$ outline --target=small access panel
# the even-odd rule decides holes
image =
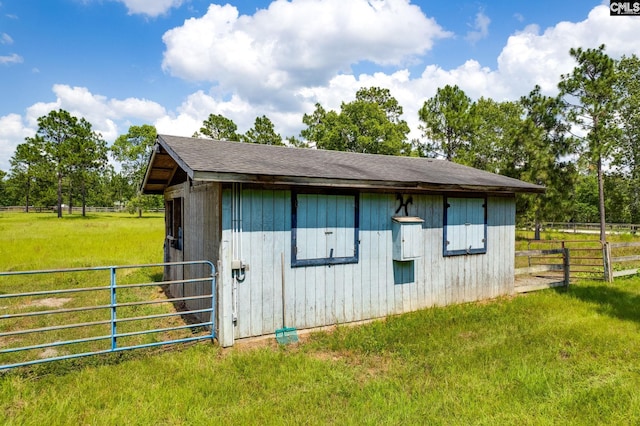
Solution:
[[[398,261],[407,261],[422,257],[423,255],[422,232],[422,223],[425,221],[419,217],[404,216],[402,217],[392,217],[393,260]]]

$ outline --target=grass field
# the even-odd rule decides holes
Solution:
[[[102,214],[86,217],[75,215],[59,219],[53,214],[27,214],[5,213],[0,216],[0,231],[5,238],[0,249],[0,271],[37,270],[70,267],[74,268],[151,263],[162,262],[163,216],[156,214],[139,219],[125,214]],[[0,350],[56,342],[97,338],[111,334],[111,309],[83,310],[87,307],[108,306],[111,302],[111,295],[108,289],[111,277],[109,270],[77,272],[0,277],[0,294],[10,294],[49,290],[76,290],[82,288],[107,288],[94,291],[0,299],[0,315],[20,315],[59,309],[76,309],[73,313],[31,316],[16,318],[3,318],[0,322],[0,333],[82,323],[108,322],[103,324],[0,337]],[[19,352],[0,353],[0,365],[88,352],[102,351],[112,348],[109,338]],[[121,269],[117,271],[117,285],[156,282],[162,279],[162,267]],[[157,285],[140,288],[120,288],[117,293],[119,303],[166,300],[166,296]],[[118,333],[129,333],[149,329],[175,327],[183,324],[179,317],[175,316],[152,321],[142,320],[118,323]],[[175,312],[174,306],[169,302],[118,308],[119,319]],[[190,329],[178,333],[172,332],[121,337],[117,340],[120,346],[145,344],[173,338],[190,337]]]
[[[143,218],[126,214],[89,214],[86,218],[79,215],[64,216],[61,220],[53,213],[36,214],[0,213],[0,233],[2,240],[0,247],[0,268],[4,271],[41,269],[45,268],[63,268],[161,262],[162,258],[162,250],[164,234],[163,213],[146,213]]]
[[[301,345],[279,347],[272,342],[223,350],[207,343],[157,350],[145,350],[49,364],[0,374],[0,423],[10,425],[72,425],[317,424],[424,424],[463,425],[640,424],[640,277],[617,280],[614,285],[584,281],[563,290],[550,290],[487,302],[428,309],[353,328],[340,326],[334,331],[309,335]],[[94,216],[87,219],[65,218],[61,221],[32,215],[0,216],[0,232],[12,231],[11,244],[31,250],[39,247],[40,260],[51,266],[69,266],[71,259],[79,264],[118,264],[159,261],[162,242],[162,218],[156,217],[140,220],[127,216]],[[4,251],[0,253],[0,270],[43,267],[27,255]],[[105,250],[92,241],[65,260],[65,231],[83,235],[70,237],[76,243],[87,240],[108,242],[113,249]],[[26,231],[55,233],[61,241],[50,244]]]

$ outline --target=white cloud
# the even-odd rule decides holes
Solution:
[[[129,14],[141,14],[154,17],[168,13],[170,9],[180,7],[185,0],[117,0],[126,6]]]
[[[253,102],[261,103],[268,98],[284,103],[288,100],[292,107],[297,105],[293,95],[298,88],[325,84],[338,73],[348,71],[352,65],[365,61],[381,65],[398,65],[411,62],[431,49],[435,40],[451,36],[432,19],[426,17],[418,7],[410,4],[408,0],[290,0],[276,0],[266,9],[257,11],[253,16],[241,15],[234,6],[212,4],[204,16],[187,20],[183,26],[167,31],[162,38],[166,46],[162,67],[172,75],[188,80],[213,82]]]
[[[555,93],[560,75],[570,72],[576,65],[568,53],[571,47],[595,48],[602,44],[607,45],[606,54],[618,59],[622,54],[640,54],[640,45],[636,43],[627,43],[626,40],[633,40],[640,30],[640,21],[633,19],[611,19],[608,6],[596,6],[589,14],[586,20],[577,23],[561,22],[555,26],[547,29],[541,34],[536,26],[528,26],[524,31],[510,36],[498,59],[498,70],[502,84],[508,87],[513,96],[527,94],[536,83],[547,93]]]
[[[476,17],[474,23],[472,26],[473,30],[468,32],[465,38],[468,41],[472,44],[474,44],[479,41],[488,37],[489,33],[489,26],[491,22],[490,18],[484,14],[485,13],[481,11],[476,14]]]
[[[258,107],[251,105],[237,96],[232,96],[230,99],[226,100],[199,91],[190,95],[181,105],[177,110],[177,114],[166,115],[155,122],[156,127],[159,133],[171,134],[181,136],[190,136],[200,129],[204,120],[211,114],[220,114],[234,121],[238,126],[238,131],[243,133],[251,127],[256,116],[265,114],[265,112]]]
[[[13,40],[9,35],[5,33],[1,33],[0,36],[0,44],[8,45],[13,44]]]
[[[0,56],[0,64],[6,65],[11,64],[15,64],[24,62],[23,61],[23,57],[15,53],[8,56]]]
[[[33,136],[35,130],[29,128],[23,121],[22,117],[18,114],[11,114],[0,117],[0,170],[8,171],[10,166],[9,161],[13,155],[17,145],[23,142],[26,137]]]
[[[105,96],[91,93],[86,87],[72,87],[67,85],[57,84],[52,87],[58,99],[52,104],[45,104],[40,110],[48,108],[53,104],[57,108],[61,108],[77,116],[82,116],[92,123],[97,130],[102,132],[113,129],[111,120],[119,121],[124,120],[147,123],[152,122],[166,114],[165,108],[155,102],[143,99],[129,98],[123,100],[115,99],[110,99]]]
[[[112,99],[107,103],[114,118],[122,119],[125,118],[133,118],[148,122],[152,122],[166,113],[165,109],[158,103],[144,99],[130,98],[122,100]]]
[[[39,102],[32,105],[27,109],[23,117],[17,114],[11,114],[0,118],[0,169],[9,170],[9,160],[18,144],[23,142],[25,137],[34,135],[37,130],[37,119],[48,114],[52,110],[63,109],[77,117],[83,117],[91,123],[94,131],[99,132],[108,143],[113,142],[120,134],[125,133],[131,124],[152,124],[166,116],[166,111],[162,106],[155,102],[143,99],[132,98],[122,99],[110,99],[105,96],[94,94],[84,87],[72,87],[67,85],[57,84],[52,89],[57,98],[52,102]]]

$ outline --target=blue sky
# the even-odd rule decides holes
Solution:
[[[574,65],[568,54],[569,47],[595,47],[604,42],[611,57],[640,53],[640,44],[632,42],[640,31],[640,17],[609,17],[608,4],[598,0],[536,1],[321,0],[231,1],[224,3],[196,0],[0,0],[0,169],[7,170],[16,145],[36,131],[36,118],[60,107],[88,119],[110,144],[132,124],[154,124],[161,133],[191,135],[211,112],[233,118],[242,133],[251,127],[256,117],[267,114],[283,137],[299,134],[303,113],[312,111],[316,102],[333,109],[351,100],[359,87],[380,86],[389,88],[404,109],[414,137],[419,137],[417,109],[444,84],[457,84],[473,99],[483,96],[499,100],[518,99],[539,83],[547,94],[554,93],[560,73],[569,72]]]

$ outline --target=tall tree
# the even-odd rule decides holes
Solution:
[[[395,98],[391,94],[390,90],[386,88],[382,88],[373,86],[375,87],[361,88],[356,92],[356,101],[377,105],[385,114],[390,123],[397,124],[404,122],[401,118],[403,113],[403,109]]]
[[[307,127],[300,132],[300,136],[308,141],[312,145],[318,148],[330,150],[346,151],[340,132],[340,117],[338,113],[332,110],[328,111],[320,104],[316,103],[314,112],[311,114],[304,114],[302,121]]]
[[[105,175],[106,183],[106,190],[109,194],[109,198],[112,200],[111,205],[116,205],[119,207],[123,207],[126,201],[132,198],[136,192],[134,187],[129,183],[129,179],[121,172],[116,172],[111,166]]]
[[[111,148],[112,155],[117,161],[121,163],[123,174],[129,179],[129,183],[133,185],[139,185],[142,181],[151,150],[156,140],[157,132],[154,126],[145,124],[140,126],[131,126],[126,134],[120,135],[113,144]]]
[[[194,137],[204,136],[215,140],[234,141],[240,141],[240,136],[237,132],[237,125],[231,120],[219,114],[210,114],[203,124],[199,131],[194,134]]]
[[[605,46],[601,45],[596,49],[571,48],[570,54],[578,64],[570,74],[562,75],[559,83],[560,93],[564,101],[567,120],[578,127],[585,134],[581,138],[581,154],[588,164],[596,170],[598,185],[600,224],[600,241],[606,241],[606,223],[603,162],[610,158],[616,140],[620,133],[616,120],[618,97],[615,91],[616,75],[615,61],[605,53]]]
[[[515,160],[518,146],[518,133],[522,123],[523,110],[521,105],[516,102],[497,102],[491,99],[482,97],[472,104],[468,111],[469,119],[469,127],[473,126],[474,130],[468,137],[469,143],[463,148],[459,148],[454,161],[494,173],[499,173],[515,177],[519,174],[515,169],[517,164]]]
[[[447,85],[443,88],[439,88],[435,96],[427,100],[419,111],[419,119],[423,123],[420,127],[428,142],[424,143],[422,149],[426,156],[444,156],[447,160],[452,161],[459,157],[464,157],[464,151],[468,151],[474,129],[474,123],[471,99],[457,86]]]
[[[280,134],[276,133],[274,126],[270,119],[264,115],[260,117],[256,117],[253,128],[249,129],[240,139],[244,142],[269,145],[284,145]]]
[[[582,172],[577,175],[576,184],[571,188],[574,193],[572,199],[573,213],[571,219],[575,222],[592,223],[597,221],[599,217],[599,209],[597,176],[592,173],[586,173]]]
[[[572,189],[574,185],[576,174],[575,166],[567,159],[575,152],[575,139],[567,136],[568,132],[568,125],[562,118],[562,101],[557,97],[542,96],[540,87],[536,86],[527,96],[520,99],[520,103],[524,110],[524,117],[518,136],[513,140],[518,142],[516,149],[518,153],[513,162],[519,169],[519,173],[510,175],[526,181],[546,186],[545,194],[523,197],[528,201],[526,210],[529,214],[529,219],[534,221],[538,231],[540,221],[544,218],[562,220],[564,215],[570,210]]]
[[[52,111],[47,115],[38,118],[38,125],[37,136],[42,141],[44,157],[53,170],[57,184],[57,214],[59,218],[62,217],[62,196],[63,180],[70,172],[72,165],[74,153],[74,145],[78,139],[83,137],[83,130],[79,123],[78,119],[65,110],[61,109],[57,111]]]
[[[358,89],[355,101],[347,103],[342,102],[340,114],[334,111],[326,111],[320,104],[316,104],[315,112],[303,115],[303,122],[308,127],[301,131],[301,136],[314,143],[319,148],[323,149],[392,155],[409,155],[411,151],[411,144],[406,140],[410,129],[407,124],[401,117],[403,111],[396,99],[392,97],[388,89],[375,87]]]
[[[2,170],[0,170],[0,206],[8,206],[9,204],[10,197],[7,188],[6,179],[8,175],[8,173]]]
[[[634,190],[632,182],[627,173],[611,169],[607,171],[605,180],[606,206],[608,221],[615,223],[638,223],[632,220],[632,214]]]
[[[407,136],[410,130],[407,123],[401,118],[403,110],[387,88],[371,87],[369,88],[362,88],[357,91],[355,101],[341,105],[341,115],[343,119],[344,126],[341,132],[343,137],[346,141],[350,151],[389,155],[408,155],[412,149],[407,141]]]
[[[36,137],[30,138],[26,138],[25,142],[18,145],[10,161],[11,166],[10,173],[11,184],[20,193],[24,195],[25,212],[29,212],[29,207],[32,201],[31,198],[33,182],[35,180],[37,167],[42,164],[43,158],[43,139]]]
[[[620,115],[624,118],[621,123],[622,133],[619,143],[614,153],[615,164],[621,168],[622,172],[629,180],[628,188],[630,192],[628,199],[630,220],[634,223],[640,223],[640,60],[635,54],[629,57],[623,56],[617,67],[616,91],[620,99]]]
[[[78,122],[76,130],[76,136],[71,141],[71,147],[72,153],[70,157],[70,181],[76,182],[79,186],[82,205],[82,216],[86,216],[87,183],[96,177],[94,175],[102,173],[105,169],[107,164],[107,146],[101,135],[92,130],[92,125],[82,117]]]
[[[131,126],[126,134],[120,135],[111,147],[111,151],[115,159],[121,163],[123,175],[127,178],[129,184],[137,195],[130,199],[130,204],[135,205],[139,217],[142,215],[142,209],[145,204],[142,200],[142,196],[139,192],[139,187],[142,182],[149,157],[156,140],[157,132],[154,126],[144,124],[140,126]]]

